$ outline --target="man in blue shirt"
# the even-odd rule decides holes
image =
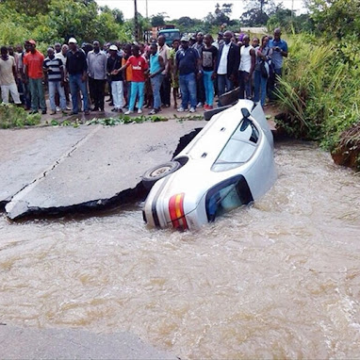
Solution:
[[[181,48],[177,51],[176,56],[176,67],[179,71],[179,77],[180,87],[182,95],[182,103],[178,110],[180,113],[186,110],[190,101],[190,112],[192,113],[196,111],[197,99],[196,95],[197,93],[196,82],[196,78],[200,78],[202,74],[199,53],[196,49],[189,47],[189,38],[185,36],[181,38]]]
[[[281,40],[281,31],[279,27],[274,30],[274,38],[269,41],[269,48],[272,49],[272,53],[271,60],[273,68],[273,73],[269,80],[269,93],[268,95],[270,100],[274,100],[275,96],[274,92],[279,78],[282,76],[283,58],[288,56],[288,46],[285,40]]]

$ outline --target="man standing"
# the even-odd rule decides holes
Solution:
[[[243,44],[240,49],[240,55],[239,76],[239,80],[240,92],[239,99],[251,99],[251,92],[252,76],[255,68],[256,60],[256,54],[254,48],[250,44],[250,40],[249,35],[245,34],[242,40]]]
[[[274,38],[269,41],[269,47],[272,51],[271,62],[274,70],[272,75],[269,80],[269,93],[268,95],[270,100],[274,100],[275,96],[274,91],[279,78],[282,76],[283,58],[288,56],[288,47],[287,42],[281,39],[281,31],[279,27],[274,30]]]
[[[87,58],[88,69],[89,81],[90,94],[92,94],[94,105],[92,111],[104,111],[105,83],[106,85],[107,74],[106,70],[107,64],[107,56],[105,52],[100,51],[100,45],[99,41],[93,41],[93,50],[88,53]]]
[[[0,79],[2,100],[4,104],[9,104],[9,91],[13,100],[16,105],[21,105],[21,103],[16,83],[16,76],[17,78],[16,70],[15,61],[14,57],[8,55],[8,50],[6,46],[2,46],[0,50],[1,54],[0,61]]]
[[[179,75],[180,87],[182,95],[182,100],[181,105],[178,109],[179,112],[184,112],[188,108],[188,104],[190,100],[190,112],[192,113],[196,111],[197,100],[196,95],[196,79],[201,77],[202,73],[201,69],[200,58],[198,51],[196,49],[189,47],[189,38],[185,35],[181,40],[181,47],[176,54],[176,66],[179,71]]]
[[[118,53],[118,49],[116,45],[111,45],[109,48],[109,53],[110,55],[107,60],[107,73],[109,74],[109,78],[111,82],[111,87],[112,97],[114,105],[113,112],[121,112],[124,105],[123,97],[123,71],[118,71],[122,66],[122,57]]]
[[[46,106],[43,85],[43,66],[44,58],[43,54],[36,49],[36,42],[33,40],[29,40],[29,47],[30,51],[24,56],[23,62],[25,69],[26,81],[29,81],[31,97],[31,114],[37,113],[40,105],[43,114],[46,114]]]
[[[44,70],[47,75],[48,82],[49,96],[51,111],[50,115],[56,115],[55,93],[58,92],[60,100],[60,105],[63,115],[67,115],[66,110],[66,102],[64,90],[64,67],[62,62],[60,58],[55,57],[54,49],[50,47],[47,52],[48,57],[44,60]]]
[[[57,42],[57,43],[54,44],[55,54],[55,56],[61,52],[61,44]]]
[[[83,98],[83,108],[85,115],[89,115],[88,104],[88,98],[86,85],[87,73],[87,64],[85,52],[79,49],[75,38],[70,38],[68,43],[70,49],[67,53],[66,69],[69,75],[70,88],[71,92],[72,102],[72,115],[78,114],[79,110],[78,97],[78,93],[80,90]]]
[[[204,105],[205,99],[205,92],[203,80],[201,77],[197,80],[197,107],[201,107]],[[204,36],[202,32],[198,32],[196,37],[197,41],[196,42],[192,47],[196,49],[199,53],[200,58],[202,58],[202,53],[204,46]]]
[[[217,41],[215,41],[211,44],[214,46],[219,50],[220,46],[224,43],[223,37],[223,33],[222,32],[218,32],[218,34]]]
[[[171,86],[173,90],[173,97],[174,103],[173,105],[174,109],[177,109],[177,101],[179,94],[179,76],[177,68],[176,69],[175,58],[176,52],[178,51],[180,43],[180,39],[174,39],[172,44],[173,46],[171,50],[170,51],[170,56],[169,61],[170,69],[172,80]]]
[[[202,51],[203,85],[205,90],[205,94],[206,100],[204,107],[205,110],[209,110],[213,108],[214,90],[213,77],[217,54],[218,51],[216,47],[212,45],[212,37],[210,34],[206,34],[204,40],[205,45]]]
[[[164,61],[165,68],[162,72],[162,80],[160,92],[162,104],[166,107],[170,107],[171,91],[171,80],[170,65],[169,61],[170,57],[170,48],[166,44],[165,38],[162,34],[158,38],[158,45],[159,43],[158,50],[159,54]]]
[[[67,58],[66,56],[69,49],[68,45],[67,44],[63,44],[60,52],[55,54],[55,57],[61,59],[61,60],[63,64],[64,76],[64,87],[63,85],[65,95],[66,103],[66,110],[70,110],[70,107],[68,107],[70,102],[70,98],[69,81],[68,76],[66,70],[66,64]],[[56,106],[60,106],[60,102],[55,97]]]
[[[16,81],[21,102],[26,106],[26,110],[30,110],[31,103],[30,101],[26,101],[26,91],[24,81],[23,83],[24,75],[23,58],[25,54],[24,53],[23,48],[21,44],[17,44],[15,48],[16,49],[15,64],[16,62],[17,77]]]
[[[159,112],[161,108],[160,87],[162,82],[162,72],[165,68],[165,64],[163,59],[160,55],[156,43],[152,43],[150,47],[150,72],[149,76],[151,83],[153,94],[154,101],[153,108],[148,115],[153,115]]]
[[[218,96],[220,96],[226,92],[233,90],[235,82],[236,82],[239,63],[240,54],[239,47],[231,41],[233,34],[229,31],[224,32],[224,43],[220,46],[217,58],[216,69],[215,74],[217,79],[218,89]]]
[[[144,57],[140,54],[140,50],[138,45],[132,45],[132,54],[125,64],[118,70],[119,72],[131,66],[132,70],[131,95],[128,111],[124,113],[127,115],[133,113],[137,96],[139,97],[138,104],[138,114],[142,114],[142,108],[144,101],[145,79],[145,72],[148,68],[148,64]]]

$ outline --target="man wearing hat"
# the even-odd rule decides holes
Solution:
[[[85,115],[89,115],[88,104],[88,98],[86,82],[87,78],[87,66],[86,55],[84,51],[78,48],[76,38],[70,38],[68,42],[69,48],[70,49],[67,54],[66,69],[69,75],[69,80],[72,99],[72,115],[79,113],[78,94],[80,90],[83,98],[83,108]]]
[[[181,47],[176,54],[176,67],[179,71],[179,75],[180,87],[182,95],[182,101],[181,105],[178,109],[179,113],[187,110],[190,101],[190,112],[194,113],[196,110],[197,100],[196,93],[197,95],[196,78],[200,78],[202,73],[201,68],[199,52],[196,49],[189,47],[189,38],[185,36],[181,38]]]
[[[111,90],[114,107],[111,111],[118,112],[122,112],[122,108],[124,107],[123,94],[123,72],[118,70],[122,67],[122,57],[118,53],[118,47],[115,45],[111,45],[109,48],[109,52],[110,56],[107,59],[107,72],[109,75],[109,79],[111,83]]]
[[[30,50],[24,57],[23,62],[26,79],[24,80],[29,82],[30,87],[31,99],[31,114],[37,113],[40,106],[42,114],[46,114],[46,107],[43,84],[43,66],[44,58],[43,54],[36,49],[36,42],[33,40],[29,40],[28,44]]]

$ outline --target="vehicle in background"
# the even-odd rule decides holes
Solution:
[[[158,36],[162,35],[165,37],[165,41],[168,46],[171,47],[173,42],[173,40],[178,39],[179,41],[181,37],[180,30],[175,28],[165,28],[158,31]]]
[[[208,222],[214,221],[216,217],[237,207],[250,203],[264,195],[272,186],[276,179],[276,173],[273,149],[273,137],[261,105],[248,100],[239,100],[236,104],[212,116],[211,120],[189,144],[170,162],[148,170],[143,176],[143,184],[148,187],[153,186],[145,202],[143,213],[144,219],[150,227],[156,227],[161,228],[172,227],[180,229],[197,229]]]

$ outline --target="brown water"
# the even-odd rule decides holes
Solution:
[[[360,352],[360,177],[351,171],[334,165],[329,155],[308,144],[282,144],[275,150],[279,176],[276,184],[264,198],[252,206],[238,210],[197,232],[180,233],[168,230],[148,230],[142,221],[141,204],[92,218],[31,221],[11,224],[3,217],[0,221],[0,321],[10,325],[46,328],[83,328],[98,332],[130,331],[156,347],[168,350],[184,358],[234,359],[241,358],[359,358]]]

